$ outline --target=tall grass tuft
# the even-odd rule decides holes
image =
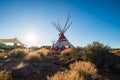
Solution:
[[[48,75],[47,79],[50,80],[85,80],[84,76],[78,74],[78,72],[71,70],[69,71],[67,70],[63,72],[58,71],[55,75],[50,77]]]
[[[8,56],[7,55],[4,50],[0,49],[0,59],[4,59],[6,57],[4,56]]]
[[[70,65],[70,69],[78,72],[82,75],[86,75],[89,74],[93,75],[97,73],[97,69],[96,69],[95,65],[90,62],[78,61],[80,62],[76,62]]]
[[[77,59],[81,57],[81,49],[83,48],[80,47],[75,48],[67,49],[61,52],[60,54],[64,56],[67,56],[72,58]]]
[[[10,57],[22,57],[26,56],[29,52],[28,50],[24,49],[16,48],[18,49],[15,49],[9,52],[8,55]]]
[[[12,80],[10,79],[11,77],[11,72],[6,70],[1,70],[0,73],[0,80]]]
[[[43,55],[42,53],[32,52],[30,53],[26,56],[25,55],[24,61],[25,59],[25,62],[35,63],[39,63],[42,59]]]
[[[97,68],[96,70],[95,65],[90,62],[86,62],[78,61],[80,62],[76,62],[70,65],[70,70],[68,70],[60,72],[60,71],[55,74],[56,75],[49,77],[48,75],[47,79],[50,80],[91,80],[93,75],[96,74],[97,74]]]
[[[48,55],[49,51],[49,49],[43,48],[37,50],[34,52],[36,52],[40,54],[42,53],[44,56]]]

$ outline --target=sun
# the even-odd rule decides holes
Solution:
[[[37,39],[36,35],[32,34],[29,34],[26,38],[28,42],[35,42]]]
[[[26,43],[30,44],[28,45],[33,45],[38,41],[38,37],[37,34],[33,33],[29,33],[25,35],[25,39]]]

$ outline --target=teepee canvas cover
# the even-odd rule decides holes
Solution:
[[[57,51],[61,51],[68,48],[72,48],[73,46],[67,39],[64,34],[68,28],[69,28],[72,23],[71,22],[68,26],[69,18],[70,20],[70,15],[68,14],[66,22],[64,26],[62,28],[62,24],[61,26],[58,20],[58,23],[53,22],[52,25],[60,32],[59,37],[59,38],[55,44],[53,42],[52,48],[50,49]]]

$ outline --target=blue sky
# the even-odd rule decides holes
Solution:
[[[71,11],[71,20],[72,24],[65,34],[68,39],[73,45],[78,46],[85,46],[90,43],[94,41],[98,41],[105,44],[110,46],[116,48],[120,47],[120,36],[119,38],[120,32],[120,1],[118,0],[0,0],[0,38],[4,39],[17,37],[19,40],[29,46],[33,46],[32,45],[36,46],[51,45],[53,41],[58,39],[58,33],[59,33],[51,24],[52,21],[55,21],[59,19],[62,25],[64,25],[68,11]]]

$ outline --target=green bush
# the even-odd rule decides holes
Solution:
[[[70,51],[66,51],[65,53],[65,50],[62,54],[62,55],[67,56],[71,58],[78,59],[76,60],[90,61],[97,65],[99,67],[106,67],[110,66],[113,62],[112,54],[111,54],[110,50],[111,50],[109,46],[103,44],[98,42],[93,42],[92,44],[88,44],[87,46],[82,48],[80,47],[75,48]]]
[[[94,43],[87,45],[86,48],[85,46],[83,50],[85,55],[82,56],[82,59],[88,61],[90,61],[94,63],[99,67],[107,67],[113,63],[113,60],[111,56],[110,47],[108,46],[106,46],[101,43],[97,42],[92,42]]]

